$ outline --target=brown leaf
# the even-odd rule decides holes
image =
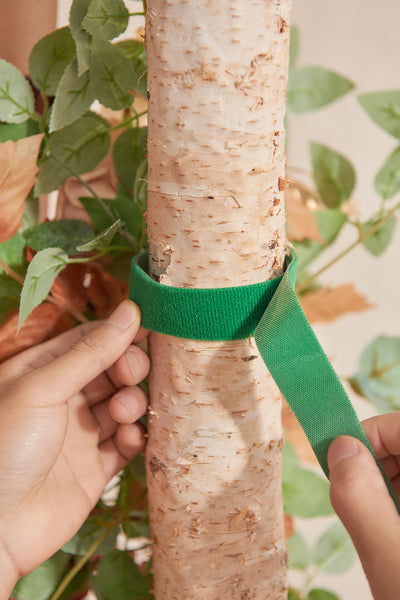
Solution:
[[[55,305],[48,303],[44,303],[36,308],[28,317],[17,335],[18,319],[18,311],[14,311],[7,316],[5,321],[0,327],[0,362],[1,362],[23,350],[53,337],[67,330],[71,327],[71,317],[66,311]]]
[[[342,284],[335,288],[327,286],[307,294],[301,299],[301,304],[307,318],[311,322],[327,322],[332,321],[344,314],[351,312],[357,312],[369,309],[374,307],[364,296],[358,293],[352,283]]]
[[[72,265],[68,265],[60,275],[55,280],[51,289],[52,296],[59,302],[78,312],[83,312],[90,308],[93,311],[96,317],[100,319],[108,317],[117,305],[124,299],[128,297],[128,283],[120,281],[113,277],[103,270],[102,266],[96,266],[88,264],[76,264]]]
[[[314,214],[307,205],[302,197],[301,190],[294,186],[292,186],[285,191],[285,201],[288,218],[288,228],[287,235],[289,240],[294,241],[301,241],[305,239],[315,240],[321,243],[325,243],[319,231],[317,223]]]
[[[285,434],[285,438],[292,444],[300,461],[316,463],[318,462],[313,451],[309,441],[299,423],[296,417],[285,400],[283,400],[282,409],[282,422]]]
[[[35,177],[38,170],[37,159],[43,134],[39,134],[16,141],[9,141],[0,144],[0,243],[6,241],[14,235],[21,225],[21,219],[24,211],[26,198],[35,181]]]

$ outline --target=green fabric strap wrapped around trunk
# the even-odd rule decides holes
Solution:
[[[284,273],[279,277],[260,284],[223,288],[177,288],[159,284],[147,275],[147,254],[142,254],[132,262],[130,285],[130,298],[138,304],[142,313],[142,326],[152,331],[186,339],[217,341],[244,339],[253,334],[262,359],[301,425],[323,470],[328,478],[327,452],[332,440],[341,435],[349,435],[361,440],[373,452],[348,396],[305,316],[295,292],[296,268],[297,258],[292,251],[287,259]],[[390,480],[383,471],[379,462],[374,455],[392,498],[400,514],[400,502]]]

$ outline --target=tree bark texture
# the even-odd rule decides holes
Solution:
[[[221,287],[258,283],[281,274],[285,253],[285,238],[282,184],[285,162],[283,122],[288,63],[290,0],[148,0],[146,39],[148,54],[149,110],[148,156],[149,160],[147,217],[151,272],[162,284],[181,287]],[[151,523],[154,545],[155,597],[159,600],[280,600],[286,598],[286,552],[284,539],[280,473],[282,437],[280,417],[281,396],[259,356],[253,340],[229,342],[199,342],[152,334],[150,341],[151,358],[149,438],[147,449],[147,465]]]

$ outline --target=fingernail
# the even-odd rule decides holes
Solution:
[[[109,322],[113,323],[122,329],[128,329],[133,323],[139,319],[139,311],[137,305],[129,300],[125,300],[119,305],[109,318]]]
[[[127,350],[126,354],[130,371],[133,378],[133,384],[137,383],[140,377],[139,376],[142,371],[142,363],[139,355],[137,350],[135,346],[130,346]]]
[[[353,457],[359,454],[359,444],[354,438],[346,436],[342,436],[333,441],[329,449],[328,456],[328,462],[329,470],[334,469],[337,465],[341,461],[348,458]]]

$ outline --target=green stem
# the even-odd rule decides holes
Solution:
[[[85,187],[96,200],[100,205],[109,218],[114,222],[116,219],[112,212],[104,201],[98,195],[91,186],[80,177],[80,175],[76,174],[66,163],[62,161],[56,156],[52,153],[52,157],[58,162],[63,165],[64,168]],[[120,227],[119,231],[129,244],[129,246],[136,250],[136,241],[134,237],[122,227]]]
[[[144,12],[132,12],[134,13],[129,13],[129,16],[144,16]]]
[[[73,309],[67,305],[60,302],[53,297],[49,293],[44,300],[55,305],[60,307],[67,311],[79,322],[84,323],[89,320],[81,313]],[[24,283],[24,278],[17,273],[10,267],[0,258],[0,267],[5,273],[16,281],[22,286]]]
[[[77,562],[74,566],[67,574],[60,583],[55,591],[49,600],[58,600],[68,585],[79,571],[83,568],[86,563],[94,553],[95,551],[105,539],[109,533],[109,527],[107,527],[102,533],[94,542],[87,551]]]
[[[144,489],[134,500],[132,506],[125,509],[112,521],[104,525],[105,529],[97,539],[93,543],[87,551],[78,561],[74,566],[65,576],[60,583],[51,597],[50,600],[58,600],[68,585],[89,560],[96,550],[108,535],[109,535],[110,531],[121,524],[129,514],[134,507],[144,498],[146,492]]]
[[[149,112],[146,110],[140,113],[136,113],[129,117],[119,124],[112,127],[106,130],[109,132],[115,131],[123,127],[125,127],[134,120],[137,120],[142,116],[146,115]]]
[[[361,244],[383,226],[397,211],[400,207],[400,203],[398,203],[390,210],[370,228],[363,233],[359,229],[359,235],[357,240],[351,244],[330,261],[322,267],[315,273],[305,280],[296,290],[299,295],[306,290],[312,282],[316,280],[319,276],[339,261],[360,244]]]
[[[146,15],[147,11],[147,0],[142,0],[143,8],[144,15]]]

